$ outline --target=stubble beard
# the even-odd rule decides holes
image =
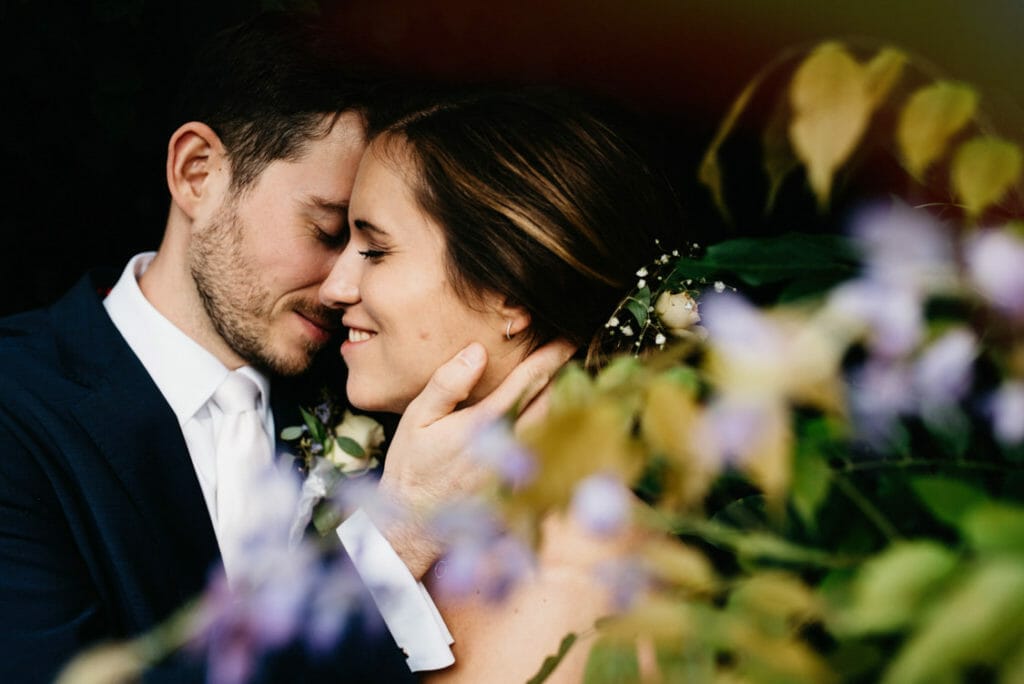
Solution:
[[[272,349],[270,325],[274,299],[260,280],[258,271],[247,260],[243,247],[245,228],[232,201],[228,200],[206,226],[194,234],[190,246],[190,270],[200,299],[214,330],[236,354],[254,366],[275,375],[288,376],[300,374],[309,368],[320,346],[309,339],[289,356]],[[284,301],[284,308],[301,308]]]

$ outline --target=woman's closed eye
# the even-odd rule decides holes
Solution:
[[[389,253],[386,250],[374,249],[359,250],[358,252],[366,261],[377,262]]]

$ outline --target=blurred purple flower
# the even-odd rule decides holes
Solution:
[[[479,590],[488,598],[500,600],[534,564],[532,551],[517,538],[503,531],[499,514],[484,500],[476,499],[463,501],[443,507],[431,522],[431,532],[446,548],[444,558],[435,565],[434,573],[439,591],[449,595],[462,596]]]
[[[1024,442],[1024,381],[1015,380],[1004,382],[991,399],[990,406],[994,436],[1004,445],[1015,445]]]
[[[331,412],[331,406],[329,402],[324,402],[314,407],[313,413],[322,424],[327,424],[330,418]]]
[[[213,684],[240,684],[248,679],[262,655],[287,643],[298,633],[306,599],[317,574],[314,567],[315,552],[301,547],[287,557],[293,559],[280,569],[282,574],[276,574],[257,587],[230,588],[222,571],[217,572],[203,596],[199,611],[200,629],[192,648],[206,653],[209,670],[209,681]]]
[[[502,482],[515,489],[524,486],[533,480],[537,472],[537,463],[534,455],[515,438],[510,421],[505,420],[495,420],[480,427],[473,436],[469,445],[470,453],[480,462],[487,466],[498,475]]]
[[[923,298],[916,290],[899,284],[889,284],[869,279],[862,278],[845,283],[837,288],[829,295],[828,308],[844,318],[857,321],[866,326],[868,330],[867,346],[874,355],[887,359],[894,359],[908,355],[922,339],[924,330]]]
[[[946,287],[954,281],[955,273],[953,242],[950,230],[926,212],[902,204],[869,206],[854,217],[852,232],[854,240],[859,244],[864,254],[866,278],[884,285],[927,292]]]
[[[350,618],[356,613],[369,618],[376,618],[376,623],[363,624],[363,628],[379,629],[383,626],[377,610],[371,605],[372,601],[352,565],[339,560],[332,563],[320,572],[319,579],[313,585],[313,593],[309,601],[308,610],[303,626],[303,632],[308,649],[313,653],[319,655],[325,654],[339,641]]]
[[[398,520],[409,512],[402,510],[393,500],[382,493],[378,486],[378,479],[374,473],[367,473],[356,477],[349,477],[340,480],[334,488],[331,497],[333,503],[345,518],[357,509],[363,509],[374,521],[377,526],[386,527],[391,523]]]
[[[535,566],[535,558],[531,549],[512,534],[502,534],[483,542],[479,540],[461,540],[450,546],[444,557],[435,567],[436,585],[439,591],[450,596],[465,596],[479,591],[487,600],[500,601],[508,595],[520,580],[530,573]]]
[[[871,359],[850,375],[848,385],[851,414],[859,437],[870,444],[880,445],[890,438],[896,422],[900,416],[908,414],[915,408],[911,370],[902,363],[876,359]]]
[[[757,308],[738,295],[730,293],[704,295],[701,300],[702,318],[710,342],[717,350],[741,363],[781,358],[786,347],[786,341],[778,328],[772,325]]]
[[[651,587],[653,579],[649,570],[638,556],[629,556],[603,562],[596,567],[597,579],[611,589],[613,605],[616,610],[621,612],[629,609],[639,597]]]
[[[762,403],[752,398],[726,397],[718,397],[712,401],[699,420],[691,437],[695,452],[704,455],[709,461],[709,465],[718,468],[743,464],[765,428],[766,409]]]
[[[955,328],[948,331],[928,346],[917,361],[913,370],[914,389],[922,416],[929,421],[941,420],[944,413],[959,402],[967,393],[973,378],[972,367],[978,353],[976,337],[967,328]]]
[[[584,528],[597,535],[610,535],[622,528],[628,518],[630,510],[631,494],[618,477],[609,473],[598,473],[588,477],[577,484],[571,504],[571,514]]]
[[[970,277],[974,284],[995,307],[1015,317],[1024,317],[1024,239],[1006,229],[980,231],[971,237],[966,246],[966,260]]]

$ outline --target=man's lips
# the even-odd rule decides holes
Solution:
[[[316,315],[306,311],[295,310],[295,312],[305,324],[308,332],[318,343],[326,343],[330,338],[340,327],[340,322],[335,319]]]

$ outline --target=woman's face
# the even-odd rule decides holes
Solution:
[[[493,389],[522,356],[519,344],[504,337],[508,318],[501,295],[486,292],[479,302],[465,302],[455,293],[447,275],[445,241],[440,227],[419,208],[407,179],[413,177],[412,164],[394,142],[382,151],[378,140],[362,158],[353,189],[349,214],[351,238],[321,290],[321,301],[344,309],[343,323],[350,331],[340,350],[348,367],[347,395],[351,404],[362,409],[401,413],[426,384],[433,372],[471,342],[479,342],[487,348],[489,362],[485,374],[470,399],[475,400]]]

